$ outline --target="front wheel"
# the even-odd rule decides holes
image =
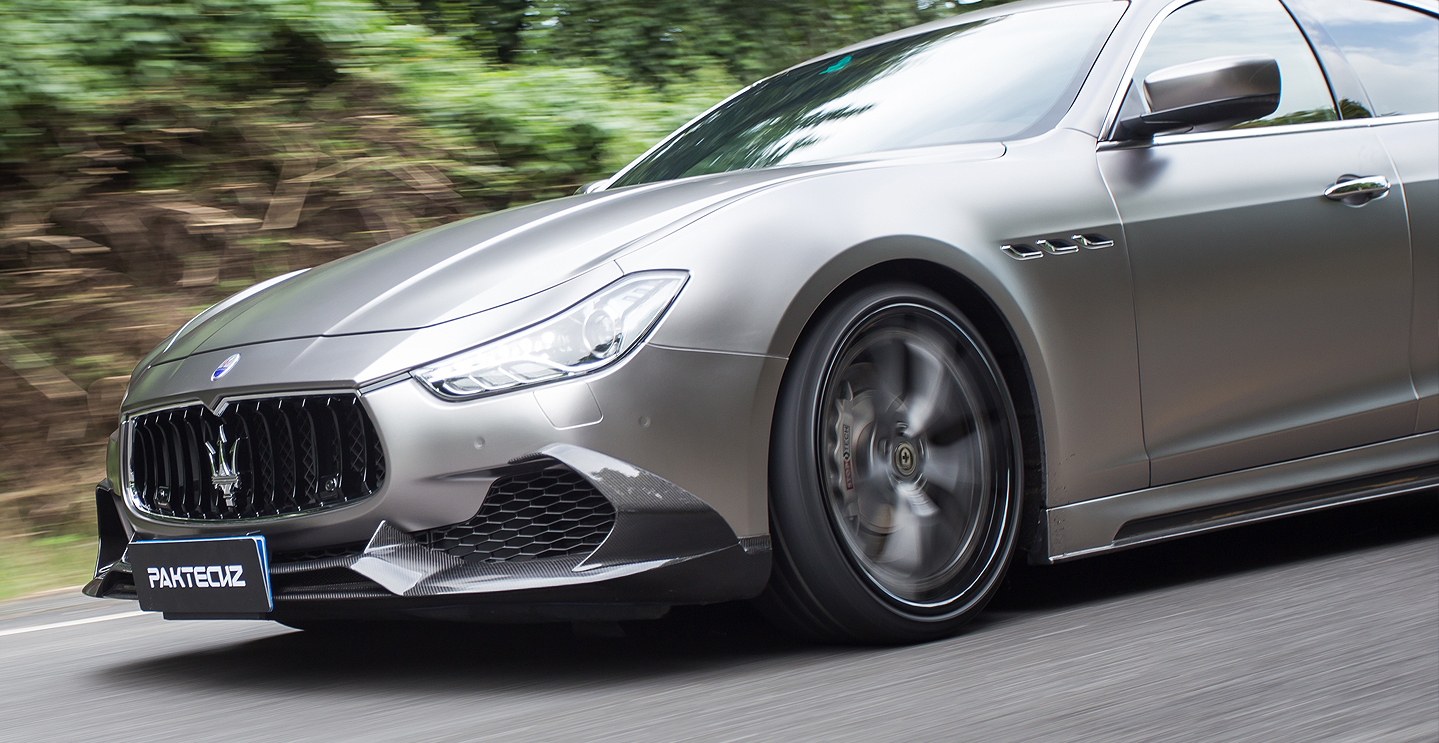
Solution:
[[[861,290],[835,305],[806,330],[786,372],[777,406],[771,445],[770,478],[771,533],[776,547],[774,571],[759,607],[790,630],[826,641],[898,643],[928,640],[950,634],[981,610],[998,586],[1014,549],[1022,490],[1018,429],[1014,408],[992,353],[974,327],[948,301],[922,287],[890,283]]]

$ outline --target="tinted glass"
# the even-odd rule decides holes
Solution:
[[[621,186],[696,175],[829,159],[903,148],[1011,138],[1051,125],[1068,109],[1094,58],[1123,9],[1122,3],[1100,3],[1025,12],[943,29],[868,47],[845,56],[814,62],[760,82],[705,116],[631,169],[614,184]]]
[[[1377,115],[1423,113],[1439,111],[1439,19],[1416,11],[1372,0],[1304,0],[1304,7],[1318,19],[1358,73]]]
[[[1280,68],[1281,95],[1278,107],[1274,113],[1261,119],[1233,125],[1237,128],[1334,120],[1338,118],[1325,78],[1306,40],[1290,15],[1277,0],[1202,0],[1178,9],[1164,20],[1151,38],[1132,79],[1139,82],[1155,71],[1171,66],[1220,56],[1262,54],[1275,58]],[[1139,115],[1144,106],[1136,83],[1131,88],[1121,111],[1121,118]]]

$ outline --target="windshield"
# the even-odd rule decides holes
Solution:
[[[810,63],[761,81],[710,112],[622,173],[610,188],[691,176],[838,158],[896,149],[1022,137],[1050,128],[1070,106],[1093,61],[1125,6],[1112,2],[1040,9],[949,27],[867,47],[845,55]]]

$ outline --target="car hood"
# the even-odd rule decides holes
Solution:
[[[473,315],[531,296],[596,268],[648,237],[683,224],[724,203],[769,185],[817,169],[811,167],[741,172],[565,198],[476,217],[418,233],[312,269],[247,298],[188,329],[154,362],[162,363],[200,353],[268,341],[419,329]]]

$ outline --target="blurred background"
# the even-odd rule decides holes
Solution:
[[[159,0],[0,0],[0,598],[85,582],[93,563],[93,487],[104,475],[104,452],[131,369],[149,349],[210,304],[261,279],[321,263],[459,218],[570,194],[582,183],[607,176],[673,129],[737,88],[816,54],[876,35],[1000,1],[872,0]]]

